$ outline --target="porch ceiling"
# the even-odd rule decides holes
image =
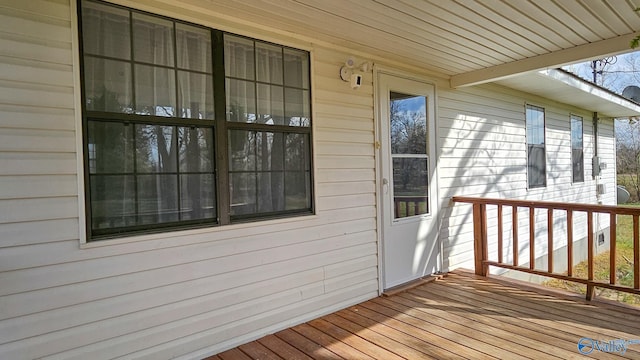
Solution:
[[[640,5],[640,0],[562,0],[368,0],[356,1],[334,0],[257,0],[245,1],[223,0],[205,0],[219,14],[247,20],[256,26],[260,24],[353,49],[376,54],[448,76],[453,87],[470,85],[504,78],[523,72],[547,68],[618,53],[629,51],[629,42],[640,29],[640,15],[633,10]]]

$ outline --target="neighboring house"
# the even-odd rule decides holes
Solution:
[[[426,1],[413,7],[403,2],[287,1],[117,0],[118,5],[95,1],[1,0],[0,5],[0,359],[199,358],[374,297],[392,287],[432,273],[473,266],[473,227],[470,206],[450,204],[453,195],[615,204],[615,146],[613,118],[640,115],[640,106],[555,68],[559,65],[625,50],[640,21],[626,1],[588,10],[579,1],[542,12],[535,1],[517,1],[516,6],[470,1],[464,5]],[[599,157],[599,174],[594,176],[592,157]],[[602,233],[607,222],[598,218],[596,231]],[[614,21],[605,26],[596,13]]]

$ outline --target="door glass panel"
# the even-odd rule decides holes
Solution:
[[[398,93],[394,92],[390,92],[390,118],[391,154],[427,154],[426,98],[423,96],[417,96]]]
[[[429,169],[427,149],[427,137],[426,98],[422,96],[416,96],[394,92],[390,92],[390,135],[394,206],[394,219],[429,214]]]
[[[393,159],[394,207],[395,219],[425,214],[429,214],[428,195],[428,158],[412,158],[402,157]]]

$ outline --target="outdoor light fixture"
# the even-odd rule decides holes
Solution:
[[[356,67],[356,62],[353,57],[349,57],[345,62],[345,63],[340,69],[340,78],[346,82],[350,82],[351,87],[354,89],[358,89],[362,84],[362,75],[355,72],[357,70],[363,72],[367,72],[370,66],[369,62],[365,62]]]

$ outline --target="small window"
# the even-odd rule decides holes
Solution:
[[[312,213],[311,129],[309,55],[304,51],[232,35],[216,30],[94,0],[81,0],[83,114],[88,230],[89,240],[132,233],[200,226],[223,225],[238,220],[300,215]]]
[[[527,162],[528,188],[546,187],[546,161],[545,138],[545,114],[543,108],[531,105],[526,105],[526,127],[527,149]]]
[[[583,138],[583,118],[578,116],[572,115],[571,118],[571,140],[572,174],[573,183],[584,182],[584,161]]]

